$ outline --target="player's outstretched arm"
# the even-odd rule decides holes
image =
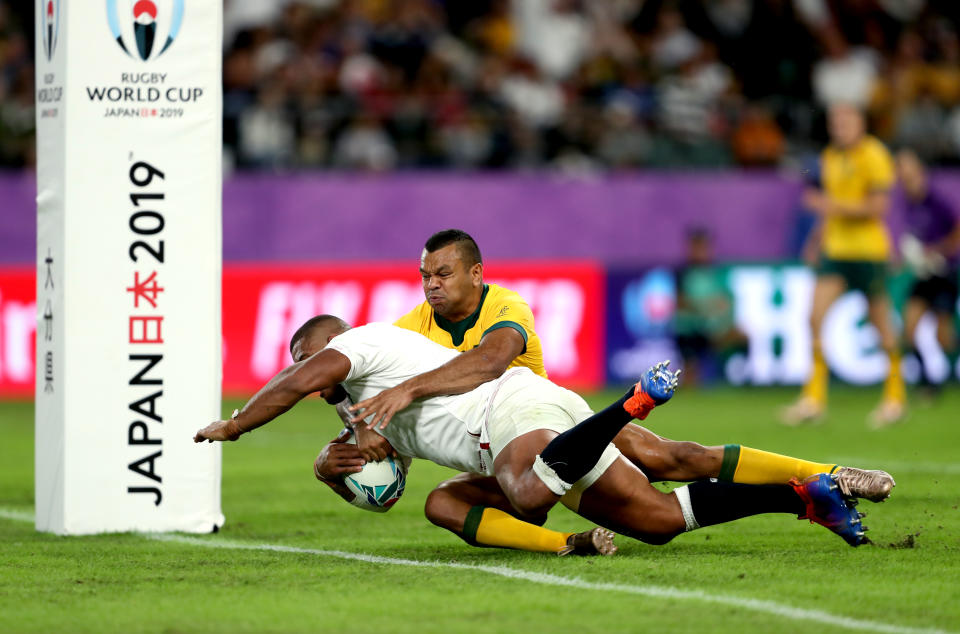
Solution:
[[[373,414],[369,424],[371,428],[376,427],[385,428],[395,414],[408,406],[415,399],[441,395],[460,394],[474,389],[483,383],[499,377],[516,357],[523,352],[524,338],[512,328],[500,328],[485,335],[478,346],[459,355],[445,364],[429,372],[419,375],[352,406],[351,410],[357,414],[351,423],[358,424]]]
[[[227,421],[217,421],[198,431],[194,438],[194,442],[235,440],[241,435],[267,423],[288,410],[309,394],[317,392],[325,398],[345,379],[350,368],[350,361],[342,354],[333,350],[323,350],[309,358],[287,367],[272,378],[264,387],[259,390],[237,414]]]

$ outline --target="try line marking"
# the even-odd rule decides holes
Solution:
[[[175,534],[141,533],[142,537],[152,540],[207,548],[261,551],[300,554],[377,564],[473,571],[545,585],[586,590],[623,593],[661,599],[717,604],[775,616],[797,621],[810,621],[844,629],[897,634],[951,634],[945,630],[910,627],[842,616],[819,610],[800,608],[767,600],[753,599],[696,590],[688,590],[665,586],[640,585],[592,582],[574,577],[568,577],[501,566],[492,566],[449,562],[403,559],[342,551],[305,548],[281,545],[249,543],[226,540],[216,537],[201,538]],[[33,522],[34,517],[32,513],[0,507],[0,518],[24,522]]]

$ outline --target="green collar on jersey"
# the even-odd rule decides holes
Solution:
[[[489,288],[488,284],[484,285],[480,301],[475,311],[469,316],[458,322],[453,322],[445,318],[434,312],[434,319],[436,324],[451,335],[452,341],[454,346],[458,346],[462,344],[467,331],[477,324]]]

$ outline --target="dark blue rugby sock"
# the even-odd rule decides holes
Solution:
[[[635,394],[632,386],[623,397],[603,410],[589,417],[574,427],[560,434],[549,443],[540,454],[541,460],[555,471],[558,477],[566,483],[572,484],[588,473],[596,464],[607,446],[625,425],[631,421],[632,417],[624,408],[624,403]]]
[[[787,513],[800,516],[806,513],[806,505],[791,485],[753,485],[711,480],[693,482],[674,491],[681,505],[687,524],[687,530],[731,521],[753,515],[768,513]]]

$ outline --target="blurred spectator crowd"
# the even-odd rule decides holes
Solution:
[[[833,101],[853,102],[867,109],[873,131],[892,146],[911,145],[926,162],[960,164],[960,4],[957,0],[299,0],[226,0],[224,18],[224,145],[229,166],[265,169],[333,168],[381,170],[401,168],[550,169],[575,173],[617,168],[760,166],[788,164],[824,144],[823,108]],[[0,166],[21,166],[33,163],[33,3],[0,0]]]

